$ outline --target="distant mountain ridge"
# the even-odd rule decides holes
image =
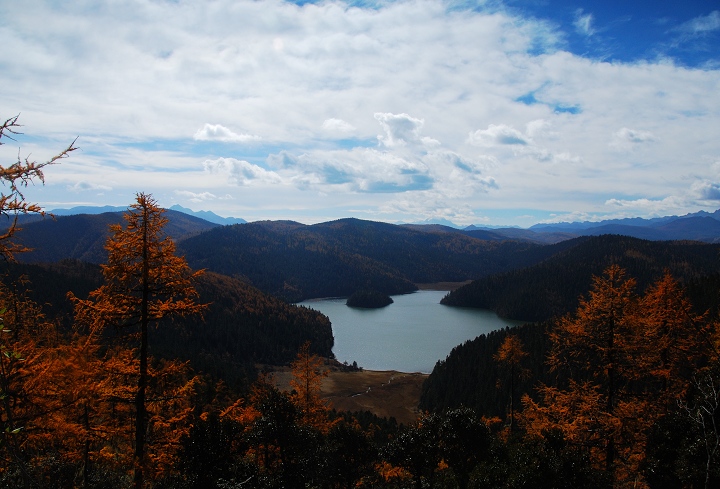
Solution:
[[[538,244],[552,244],[582,236],[596,236],[606,234],[614,234],[655,241],[692,240],[714,243],[720,242],[720,209],[713,212],[700,211],[682,216],[667,216],[647,219],[638,217],[597,221],[538,223],[526,229],[512,226],[505,227],[494,225],[470,225],[463,228],[446,219],[428,219],[411,223],[399,223],[395,225],[422,231],[439,232],[458,232],[475,238],[494,241],[513,240],[525,241]],[[176,204],[169,209],[219,225],[247,224],[246,219],[220,216],[211,211],[196,211]],[[54,209],[48,212],[56,216],[87,214],[95,215],[110,212],[124,212],[127,207],[105,206],[80,206],[67,209]],[[288,223],[294,221],[272,221],[279,223]],[[304,224],[294,223],[300,226]]]
[[[169,209],[202,219],[209,222],[222,225],[243,224],[248,222],[241,218],[229,217],[223,217],[216,214],[211,211],[204,211],[206,210],[196,211],[176,204],[168,208]],[[78,206],[70,208],[64,208],[54,209],[48,212],[56,216],[66,216],[84,214],[96,215],[111,212],[125,212],[128,207],[114,206],[105,205],[107,206]]]
[[[614,219],[598,221],[543,223],[533,225],[528,229],[535,230],[542,230],[550,228],[566,230],[580,230],[613,225],[639,227],[659,227],[672,221],[702,217],[709,217],[720,221],[720,209],[710,213],[705,211],[701,211],[694,213],[690,213],[683,216],[667,216],[647,219],[641,218],[632,218]]]
[[[411,292],[417,288],[415,284],[445,281],[462,281],[535,262],[545,251],[537,244],[506,240],[482,240],[470,237],[457,230],[439,231],[418,230],[411,227],[350,218],[311,225],[306,225],[290,221],[261,221],[238,226],[219,227],[180,242],[178,248],[192,266],[236,277],[243,277],[261,290],[293,302],[311,298],[350,295],[358,289],[369,287],[388,295]]]
[[[203,219],[210,222],[222,225],[244,224],[248,222],[242,218],[228,217],[222,217],[210,211],[200,210],[202,211],[194,211],[188,208],[183,207],[177,204],[175,204],[168,209],[170,209]]]
[[[636,218],[613,219],[594,222],[590,221],[576,222],[546,223],[536,224],[527,229],[513,228],[502,228],[477,226],[473,225],[465,228],[466,232],[488,231],[508,239],[520,239],[540,243],[552,244],[564,240],[582,236],[597,236],[605,234],[613,234],[655,241],[690,240],[714,243],[720,242],[720,209],[713,212],[700,211],[682,216],[668,216],[648,219]]]
[[[67,258],[80,260],[92,263],[104,263],[108,257],[104,246],[109,234],[109,226],[113,224],[124,224],[123,212],[113,211],[96,214],[55,215],[54,219],[46,215],[44,218],[35,215],[21,216],[19,223],[22,229],[16,236],[15,241],[33,250],[19,254],[17,260],[27,263],[53,263]],[[184,213],[168,210],[165,215],[169,220],[165,230],[172,239],[179,241],[209,230],[220,225]]]

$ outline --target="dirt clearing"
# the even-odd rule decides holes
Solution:
[[[321,396],[328,401],[334,409],[346,411],[369,411],[378,416],[388,418],[393,417],[400,423],[409,424],[416,420],[419,414],[418,407],[423,382],[427,378],[427,374],[415,373],[405,373],[394,371],[371,371],[367,370],[353,371],[345,371],[335,368],[329,368],[328,376],[322,381]],[[288,368],[274,368],[272,374],[273,378],[277,386],[283,390],[289,390],[289,382],[292,374]]]

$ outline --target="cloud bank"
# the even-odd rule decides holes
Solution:
[[[42,159],[79,135],[82,153],[47,171],[47,186],[29,190],[29,197],[52,206],[67,198],[68,189],[84,203],[124,205],[137,190],[151,192],[165,205],[202,201],[216,213],[249,219],[288,218],[309,222],[348,216],[405,222],[443,216],[461,223],[523,224],[575,212],[587,216],[651,215],[663,211],[679,214],[717,205],[719,173],[711,163],[720,159],[720,143],[715,133],[720,124],[720,72],[711,65],[689,69],[661,54],[635,62],[612,62],[568,51],[568,35],[597,36],[597,13],[587,8],[575,12],[566,31],[554,23],[499,6],[454,4],[435,0],[380,1],[371,6],[334,1],[300,5],[282,1],[217,0],[211,3],[132,0],[128,3],[100,2],[94,5],[41,1],[4,3],[0,9],[0,32],[6,41],[0,56],[0,105],[10,116],[20,112],[29,136],[18,143]],[[710,11],[668,28],[668,37],[683,35],[709,39],[720,29],[719,12]],[[7,161],[17,156],[17,147],[0,146],[0,155]]]

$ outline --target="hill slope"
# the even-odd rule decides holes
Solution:
[[[310,226],[289,222],[260,222],[214,229],[180,243],[179,248],[193,267],[209,269],[226,275],[243,277],[262,290],[292,301],[329,296],[347,296],[361,288],[373,288],[387,295],[411,292],[417,288],[414,284],[443,281],[461,281],[507,270],[538,259],[533,253],[545,253],[540,246],[528,243],[482,241],[459,233],[423,232],[401,226],[354,219],[344,219]]]
[[[96,264],[105,262],[107,257],[104,247],[106,240],[109,235],[108,226],[112,224],[124,224],[123,212],[108,212],[99,214],[82,214],[40,218],[36,216],[30,216],[19,221],[22,230],[17,235],[17,241],[34,250],[30,252],[18,254],[17,259],[25,263],[46,263],[55,262],[65,259],[76,259]],[[168,210],[165,215],[170,220],[164,230],[176,241],[204,232],[219,225],[176,211]]]
[[[211,304],[203,318],[195,317],[177,320],[174,324],[162,324],[152,330],[150,340],[151,353],[156,356],[189,360],[193,368],[241,388],[254,376],[255,363],[283,365],[293,360],[302,343],[311,341],[311,351],[326,357],[332,357],[333,335],[329,319],[317,311],[288,304],[235,279],[209,272],[201,277],[196,287],[200,295],[200,301]],[[68,329],[72,326],[72,303],[66,298],[69,291],[82,298],[103,283],[99,266],[76,261],[67,260],[54,264],[14,264],[3,268],[1,276],[6,283],[19,283],[19,291],[43,306],[44,313]],[[22,276],[28,277],[29,283],[17,280]]]
[[[615,263],[627,269],[630,275],[636,279],[640,290],[659,278],[667,270],[678,279],[685,282],[707,275],[720,272],[720,245],[691,242],[663,242],[642,240],[621,236],[606,235],[597,237],[580,238],[566,243],[575,245],[534,266],[480,279],[449,293],[441,303],[448,305],[490,309],[507,318],[532,321],[543,321],[576,309],[578,298],[589,290],[592,276],[601,274],[608,265]]]

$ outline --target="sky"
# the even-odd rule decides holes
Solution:
[[[720,0],[607,0],[365,1],[126,0],[22,1],[0,0],[0,119],[20,115],[22,134],[0,146],[0,166],[10,165],[20,157],[44,162],[77,138],[78,151],[45,171],[45,181],[26,188],[25,197],[49,210],[77,206],[129,206],[138,192],[151,193],[163,207],[177,205],[250,221],[288,219],[310,224],[348,217],[396,223],[446,219],[458,225],[529,226],[535,223],[676,215],[720,208]]]

